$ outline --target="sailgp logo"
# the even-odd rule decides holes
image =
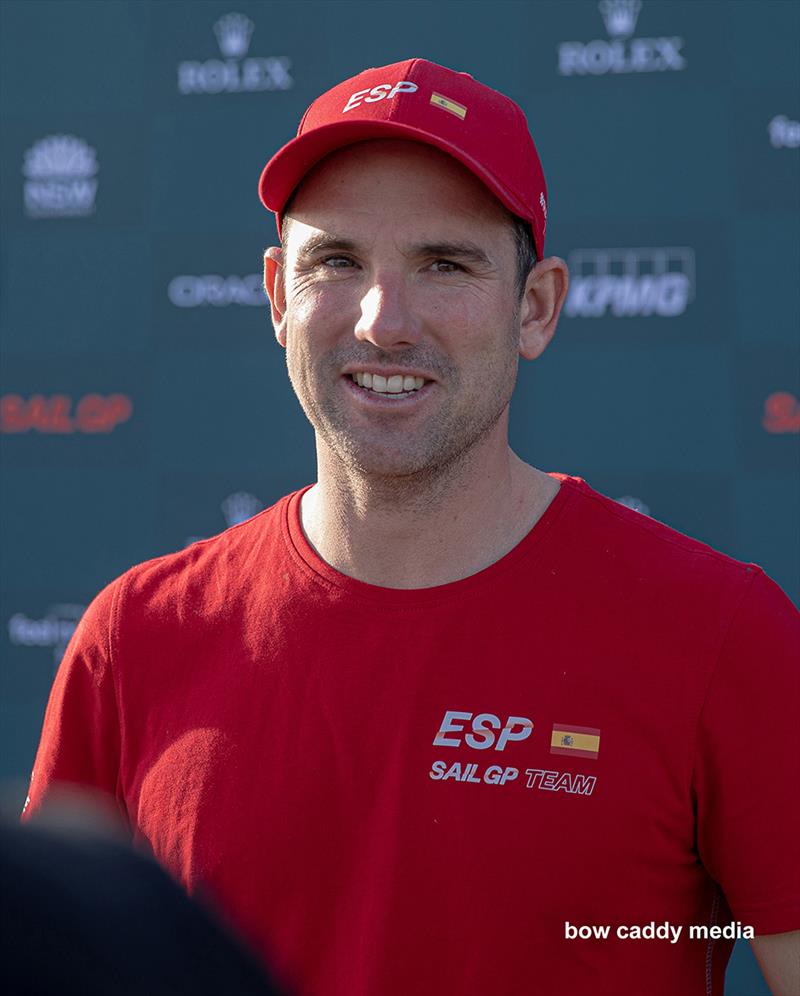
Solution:
[[[695,253],[689,247],[660,247],[656,248],[602,249],[578,249],[567,256],[572,280],[563,313],[569,318],[601,318],[607,315],[623,318],[657,316],[671,319],[683,314],[695,295]]]
[[[678,36],[633,38],[642,4],[641,0],[601,0],[598,6],[608,34],[611,40],[595,39],[587,42],[567,41],[558,45],[558,74],[565,76],[597,76],[612,73],[644,73],[683,70],[686,66],[686,59],[682,52],[684,40]]]

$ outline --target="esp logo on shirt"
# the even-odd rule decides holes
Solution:
[[[417,84],[407,81],[400,81],[393,85],[389,83],[377,85],[371,89],[360,90],[351,95],[342,111],[344,113],[357,107],[363,102],[375,102],[385,99],[391,99],[399,93],[412,93],[418,90]]]
[[[529,718],[509,715],[504,724],[496,714],[483,713],[472,716],[474,713],[448,710],[445,714],[439,730],[432,744],[438,746],[457,747],[461,745],[461,734],[465,728],[465,723],[471,720],[471,732],[466,734],[463,739],[466,745],[474,749],[483,750],[493,747],[500,751],[504,750],[508,742],[523,741],[531,735],[534,724]]]

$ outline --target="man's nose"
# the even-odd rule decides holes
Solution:
[[[357,339],[370,342],[376,346],[383,348],[413,344],[419,341],[419,325],[410,308],[403,280],[399,275],[387,275],[375,280],[360,302],[361,314],[354,331]]]

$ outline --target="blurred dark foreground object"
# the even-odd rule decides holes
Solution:
[[[210,913],[190,899],[156,862],[131,850],[112,837],[34,824],[23,827],[0,821],[0,975],[3,991],[20,996],[203,996],[279,996],[278,990],[267,980],[259,962]]]

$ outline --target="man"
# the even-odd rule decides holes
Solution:
[[[112,793],[132,830],[188,889],[208,892],[299,994],[318,996],[589,994],[667,996],[721,993],[734,930],[753,928],[759,957],[776,994],[794,992],[800,911],[796,851],[799,834],[795,743],[798,612],[767,575],[603,497],[579,478],[529,467],[508,448],[508,410],[519,358],[537,359],[553,336],[569,283],[564,261],[544,255],[547,190],[522,110],[469,76],[417,59],[367,71],[324,94],[307,110],[296,138],[270,159],[261,178],[261,199],[277,216],[282,243],[265,254],[265,284],[292,384],[317,436],[318,480],[225,534],[131,569],[99,594],[79,626],[53,688],[30,792],[33,812],[56,779],[91,784]]]

